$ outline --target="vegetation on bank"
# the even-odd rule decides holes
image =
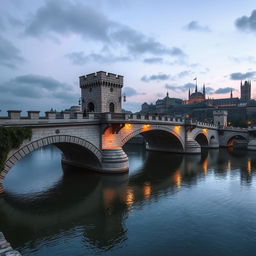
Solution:
[[[0,172],[3,168],[3,165],[6,159],[8,154],[12,149],[17,148],[21,145],[23,141],[27,139],[31,139],[32,135],[32,130],[31,128],[21,127],[0,127]]]

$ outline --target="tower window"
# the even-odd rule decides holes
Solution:
[[[113,92],[113,87],[111,87],[110,90],[110,92]]]
[[[88,112],[94,112],[95,111],[95,107],[93,103],[91,101],[88,105],[87,110],[88,108]]]
[[[115,111],[115,107],[114,103],[111,102],[109,105],[109,112],[114,113]]]
[[[90,92],[92,92],[92,88],[90,86],[89,91]]]

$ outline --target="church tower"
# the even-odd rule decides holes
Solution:
[[[241,80],[240,90],[241,92],[241,96],[240,98],[242,102],[246,102],[250,100],[251,98],[251,82],[249,81],[245,81],[243,85],[242,81]]]
[[[118,75],[101,71],[83,76],[80,77],[81,98],[82,102],[82,110],[84,113],[89,112],[105,113],[103,112],[122,113],[122,94],[123,80],[123,76]]]

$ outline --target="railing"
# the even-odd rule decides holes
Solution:
[[[28,111],[28,116],[21,116],[21,111],[15,110],[8,111],[8,116],[4,117],[0,117],[0,125],[10,124],[28,123],[42,123],[75,122],[97,121],[101,121],[100,120],[109,122],[113,121],[115,122],[119,121],[124,122],[124,121],[128,122],[157,123],[162,123],[171,124],[173,123],[183,125],[191,125],[200,127],[205,128],[209,128],[218,129],[216,128],[226,129],[228,127],[222,128],[217,126],[211,123],[201,122],[197,121],[193,119],[186,119],[175,117],[168,115],[162,115],[160,114],[156,115],[145,114],[147,115],[139,114],[113,113],[87,113],[86,115],[81,112],[72,113],[68,112],[57,112],[51,111],[45,112],[45,116],[39,116],[40,111]],[[232,128],[227,129],[237,130],[245,130],[240,128]]]
[[[180,123],[184,123],[184,119],[180,118],[173,117],[168,115],[151,115],[145,114],[147,115],[135,114],[126,114],[126,120],[133,121],[137,121],[156,122],[167,122]]]

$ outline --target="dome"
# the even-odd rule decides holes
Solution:
[[[195,92],[190,95],[190,99],[197,98],[204,98],[204,97],[203,93],[199,92]]]

